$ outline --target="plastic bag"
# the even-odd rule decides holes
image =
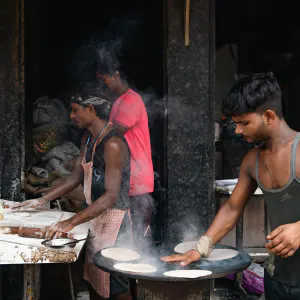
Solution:
[[[55,147],[61,144],[67,139],[68,135],[68,127],[63,125],[51,123],[50,123],[38,127],[33,130],[33,143],[34,153],[39,157],[43,155]]]
[[[260,265],[256,263],[252,263],[247,269],[243,271],[242,287],[247,291],[255,294],[262,295],[264,292],[264,268]],[[232,280],[236,279],[234,274],[233,274],[225,277]]]
[[[34,125],[38,126],[41,125],[50,123],[54,123],[65,124],[69,122],[69,117],[68,112],[64,104],[60,100],[56,99],[49,99],[47,95],[40,98],[34,103],[33,120]]]
[[[246,291],[260,295],[264,293],[264,268],[258,264],[256,263],[252,263],[249,267],[249,268],[243,271],[243,281],[242,286]]]
[[[31,173],[41,178],[48,178],[49,174],[48,171],[42,168],[34,167],[31,168]]]
[[[41,159],[45,164],[45,168],[50,172],[56,171],[63,175],[71,174],[70,173],[64,166],[67,162],[80,154],[80,150],[71,142],[66,142],[59,146],[58,146],[52,149]]]

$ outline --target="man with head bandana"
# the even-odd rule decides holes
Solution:
[[[66,178],[46,195],[38,199],[28,201],[15,205],[16,210],[38,207],[67,193],[82,183],[87,204],[86,208],[70,218],[57,223],[45,229],[47,239],[58,237],[64,232],[68,232],[78,225],[90,221],[92,238],[87,241],[84,277],[91,285],[91,299],[104,299],[131,300],[129,281],[124,277],[109,274],[97,268],[92,261],[94,254],[104,248],[114,246],[121,242],[123,246],[132,246],[132,240],[128,192],[130,179],[130,152],[125,138],[113,128],[112,124],[108,121],[112,104],[105,99],[91,94],[86,95],[78,93],[71,98],[71,118],[78,127],[86,130],[82,139],[81,152],[71,175]]]

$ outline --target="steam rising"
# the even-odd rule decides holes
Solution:
[[[122,52],[124,47],[124,43],[131,44],[138,44],[137,41],[131,41],[132,33],[139,23],[140,16],[136,15],[134,17],[125,15],[123,19],[116,19],[112,20],[107,29],[102,35],[95,35],[88,40],[81,48],[77,50],[75,54],[71,73],[75,78],[77,82],[84,83],[93,81],[100,85],[102,81],[96,80],[96,72],[99,67],[107,68],[103,71],[113,74],[117,71],[121,71],[121,77],[129,81],[131,88],[140,94],[145,104],[148,114],[150,130],[154,125],[158,117],[162,118],[164,102],[158,95],[154,88],[149,87],[140,91],[136,86],[122,71]],[[116,245],[107,245],[107,247],[111,246],[136,250],[142,257],[141,262],[148,263],[158,268],[161,264],[157,262],[161,255],[158,250],[153,244],[150,238],[141,238],[137,240],[134,247],[131,241],[132,239],[127,230],[126,232],[119,233]],[[101,245],[94,245],[93,253],[99,251]],[[156,141],[152,139],[152,153],[155,154],[156,147],[153,145]],[[102,88],[106,90],[106,88],[103,84]],[[147,70],[142,70],[142,72],[147,72]],[[154,205],[152,210],[155,210]]]
[[[122,56],[122,51],[125,39],[130,44],[132,32],[138,25],[140,16],[136,15],[124,15],[122,18],[114,19],[109,23],[107,29],[101,34],[92,36],[79,48],[75,52],[70,74],[72,74],[77,82],[86,82],[95,80],[95,75],[97,64],[100,61],[105,62],[111,71],[120,69],[121,65],[120,60]]]
[[[178,216],[178,221],[173,224],[170,224],[171,230],[173,234],[173,236],[172,241],[176,243],[198,240],[201,235],[204,234],[205,231],[198,216],[195,214],[191,214],[190,211],[188,215]]]

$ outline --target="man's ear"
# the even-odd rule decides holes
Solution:
[[[88,105],[87,108],[91,116],[93,113],[96,113],[95,109],[92,105]]]
[[[272,110],[268,110],[264,112],[263,117],[265,121],[266,124],[269,125],[273,124],[276,118],[276,115],[274,111]]]

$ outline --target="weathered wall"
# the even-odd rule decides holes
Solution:
[[[24,99],[23,95],[23,85],[24,81],[23,74],[23,16],[22,1],[2,0],[0,10],[0,104],[0,197],[5,199],[16,200],[20,200],[20,191],[21,171],[24,164],[24,137],[23,133],[24,123],[23,119],[24,115],[23,110]]]
[[[167,61],[169,94],[167,106],[168,112],[167,162],[168,182],[168,202],[166,211],[167,217],[167,236],[170,241],[178,241],[178,238],[189,238],[193,235],[198,235],[206,229],[211,222],[214,212],[214,194],[213,190],[214,172],[214,69],[214,0],[191,0],[190,25],[190,44],[187,49],[184,45],[184,12],[183,1],[177,0],[168,0],[168,38]]]
[[[24,163],[24,125],[23,116],[24,94],[23,90],[24,84],[24,77],[23,66],[24,60],[23,49],[23,23],[23,0],[2,0],[0,3],[0,198],[8,199],[18,201],[21,197],[20,189],[21,173]],[[23,288],[22,273],[22,266],[18,265],[9,265],[0,267],[0,283],[1,287],[0,294],[0,299],[8,299],[13,300],[22,299]]]

